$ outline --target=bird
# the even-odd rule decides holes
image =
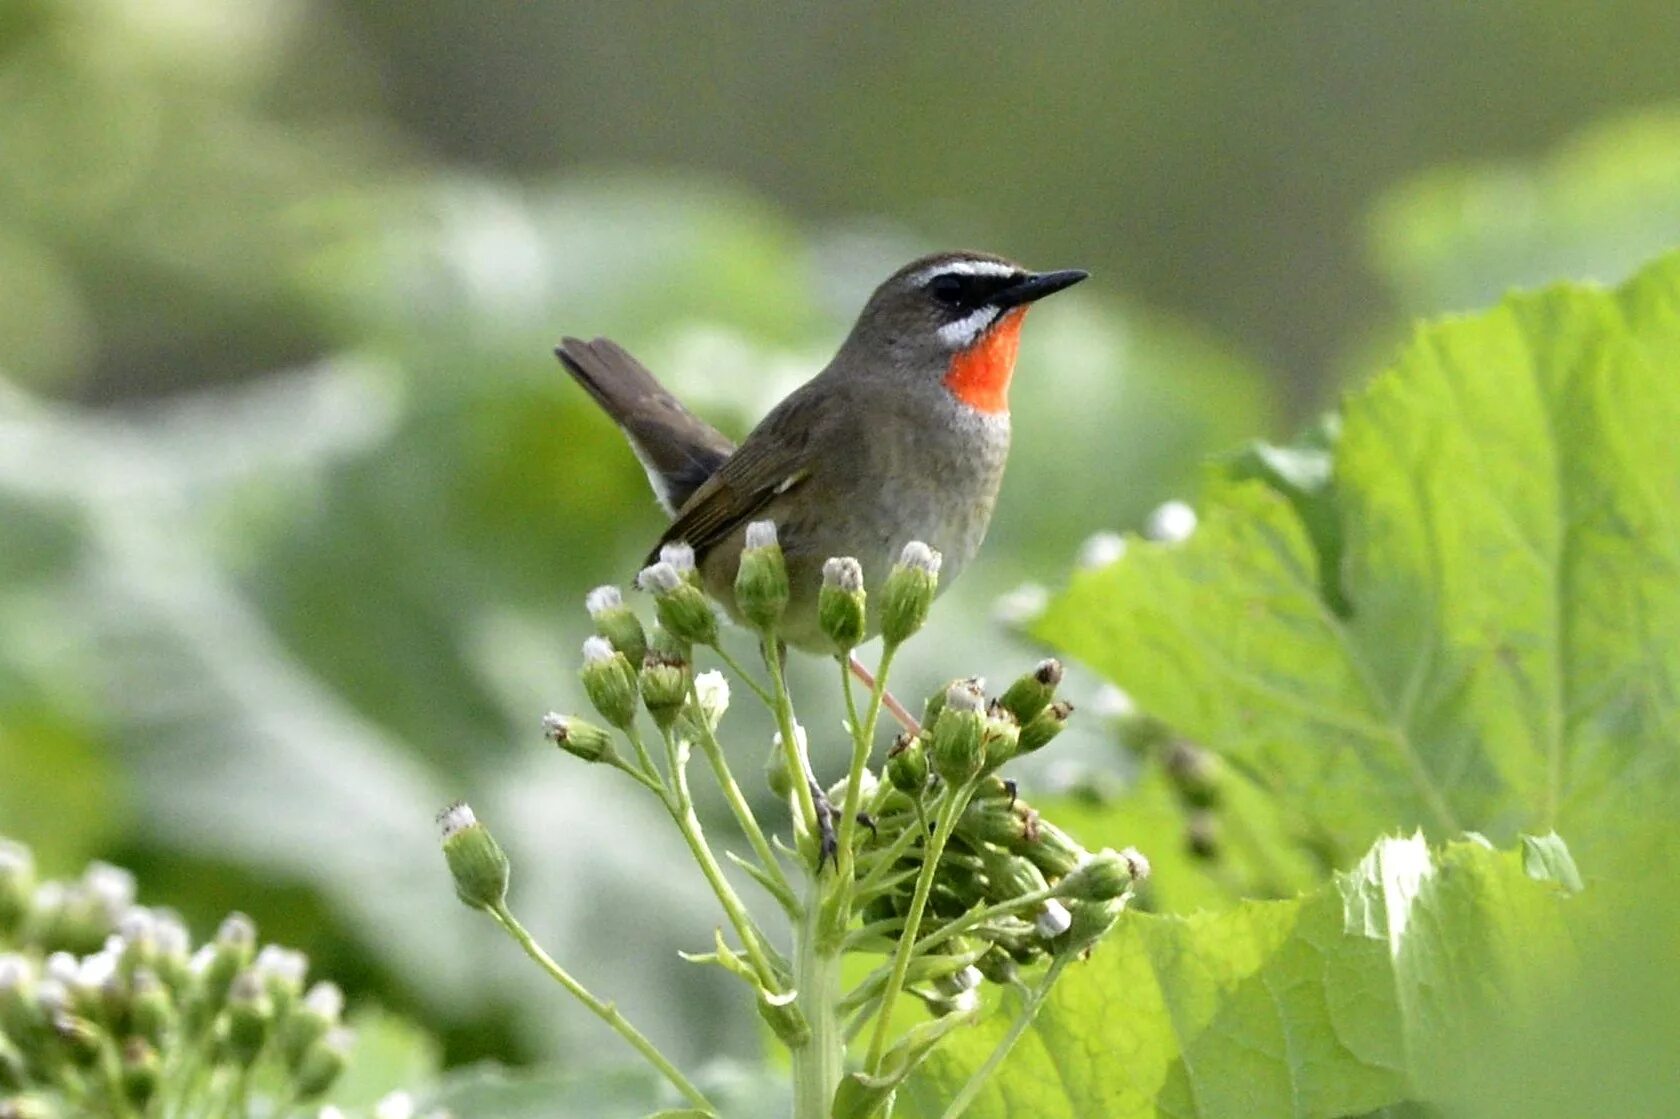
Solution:
[[[832,556],[857,558],[871,591],[882,582],[906,545],[919,540],[940,555],[939,590],[947,588],[981,548],[997,501],[1011,439],[1008,397],[1023,319],[1033,303],[1088,278],[1084,269],[1035,272],[1001,256],[957,250],[925,256],[898,269],[872,292],[830,363],[768,412],[738,446],[683,405],[625,348],[606,338],[565,338],[555,352],[567,371],[621,429],[671,522],[648,556],[653,563],[665,545],[691,547],[703,587],[739,623],[742,619],[732,591],[749,523],[773,522],[788,569],[791,596],[777,636],[794,649],[832,654],[818,623],[817,604],[823,566]],[[880,622],[871,609],[868,634],[874,636]],[[868,671],[853,657],[853,669],[868,681]],[[910,717],[895,701],[892,705],[901,722]]]

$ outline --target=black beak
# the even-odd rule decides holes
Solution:
[[[1074,269],[1032,274],[994,294],[992,301],[995,305],[1005,309],[1031,303],[1076,284],[1088,277],[1089,273],[1083,270]]]

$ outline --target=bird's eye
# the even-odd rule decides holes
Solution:
[[[938,300],[949,305],[957,305],[963,302],[966,288],[961,277],[947,273],[935,277],[929,284],[928,290]]]

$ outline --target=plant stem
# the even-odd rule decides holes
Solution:
[[[794,981],[799,1004],[812,1033],[806,1043],[791,1050],[794,1086],[794,1119],[829,1119],[834,1097],[844,1071],[845,1040],[839,1015],[841,954],[824,933],[824,880],[819,871],[810,875],[804,912],[795,928],[795,966]]]
[[[765,871],[779,888],[773,892],[790,916],[798,914],[798,905],[792,886],[785,874],[751,808],[728,766],[726,756],[714,732],[701,713],[698,719],[701,731],[701,746],[731,809]],[[691,701],[697,713],[700,707],[697,689],[691,684]]]
[[[716,1115],[716,1110],[703,1093],[684,1076],[650,1041],[625,1019],[615,1006],[596,997],[552,959],[516,919],[505,904],[501,903],[487,910],[535,962],[564,988],[618,1033],[676,1088],[690,1103],[711,1115]]]
[[[774,699],[773,709],[781,736],[792,788],[791,792],[798,807],[798,817],[795,821],[795,831],[810,834],[819,826],[808,761],[802,754],[795,731],[795,720],[791,697],[788,692],[774,637],[766,633],[762,643],[763,656],[771,677]]]
[[[781,991],[781,980],[766,951],[766,939],[726,877],[705,839],[690,793],[681,746],[670,730],[666,728],[664,735],[669,757],[673,795],[665,804],[738,935],[763,987],[772,994]]]
[[[1049,886],[1044,889],[968,912],[924,937],[914,948],[917,953],[927,952],[941,943],[995,917],[1008,916],[1019,910],[1037,905],[1056,897],[1058,893],[1056,886]]]
[[[970,1077],[942,1114],[941,1119],[959,1119],[997,1069],[1032,1022],[1062,970],[1072,957],[1059,956],[1052,961],[1039,983],[1018,1013],[1009,1031],[984,1062]]]
[[[870,1072],[878,1074],[885,1053],[892,1015],[914,952],[915,942],[931,889],[940,857],[970,792],[969,785],[960,789],[948,788],[937,816],[933,833],[925,847],[910,910],[906,916],[891,975],[884,989],[866,1064]]]
[[[775,700],[770,691],[761,684],[730,654],[719,644],[711,646],[729,670],[752,690],[767,708],[774,711],[776,706]]]
[[[830,935],[842,935],[849,920],[854,872],[854,843],[861,804],[861,780],[871,752],[888,676],[898,646],[888,643],[883,649],[863,726],[859,726],[853,694],[849,656],[839,659],[842,685],[851,722],[854,745],[849,771],[845,802],[838,828],[837,876],[841,885]]]

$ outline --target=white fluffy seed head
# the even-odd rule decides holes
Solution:
[[[942,562],[942,555],[922,541],[911,541],[905,545],[901,552],[900,563],[907,567],[921,569],[935,576],[939,574]]]
[[[863,589],[863,574],[860,562],[852,557],[834,557],[825,561],[822,571],[823,584],[849,594],[855,593]]]
[[[609,584],[596,587],[586,595],[586,608],[591,618],[597,618],[605,612],[619,608],[623,605],[622,595],[618,586]]]
[[[1038,935],[1045,939],[1052,939],[1065,933],[1071,925],[1071,914],[1061,902],[1055,899],[1050,899],[1044,903],[1034,922]]]
[[[637,578],[637,584],[642,590],[658,595],[676,590],[684,582],[682,572],[670,561],[662,560],[641,570]]]
[[[662,545],[659,555],[660,562],[669,564],[680,574],[684,575],[695,570],[696,563],[694,550],[687,542],[677,541]]]
[[[448,839],[476,825],[478,821],[470,805],[463,801],[455,803],[447,807],[438,815],[437,820],[443,839]]]
[[[592,635],[583,642],[582,651],[583,658],[586,665],[602,663],[610,661],[617,655],[616,651],[610,641],[604,637],[597,635]]]
[[[775,522],[768,520],[760,520],[748,523],[745,532],[745,549],[752,550],[776,547],[778,543],[777,528]]]

